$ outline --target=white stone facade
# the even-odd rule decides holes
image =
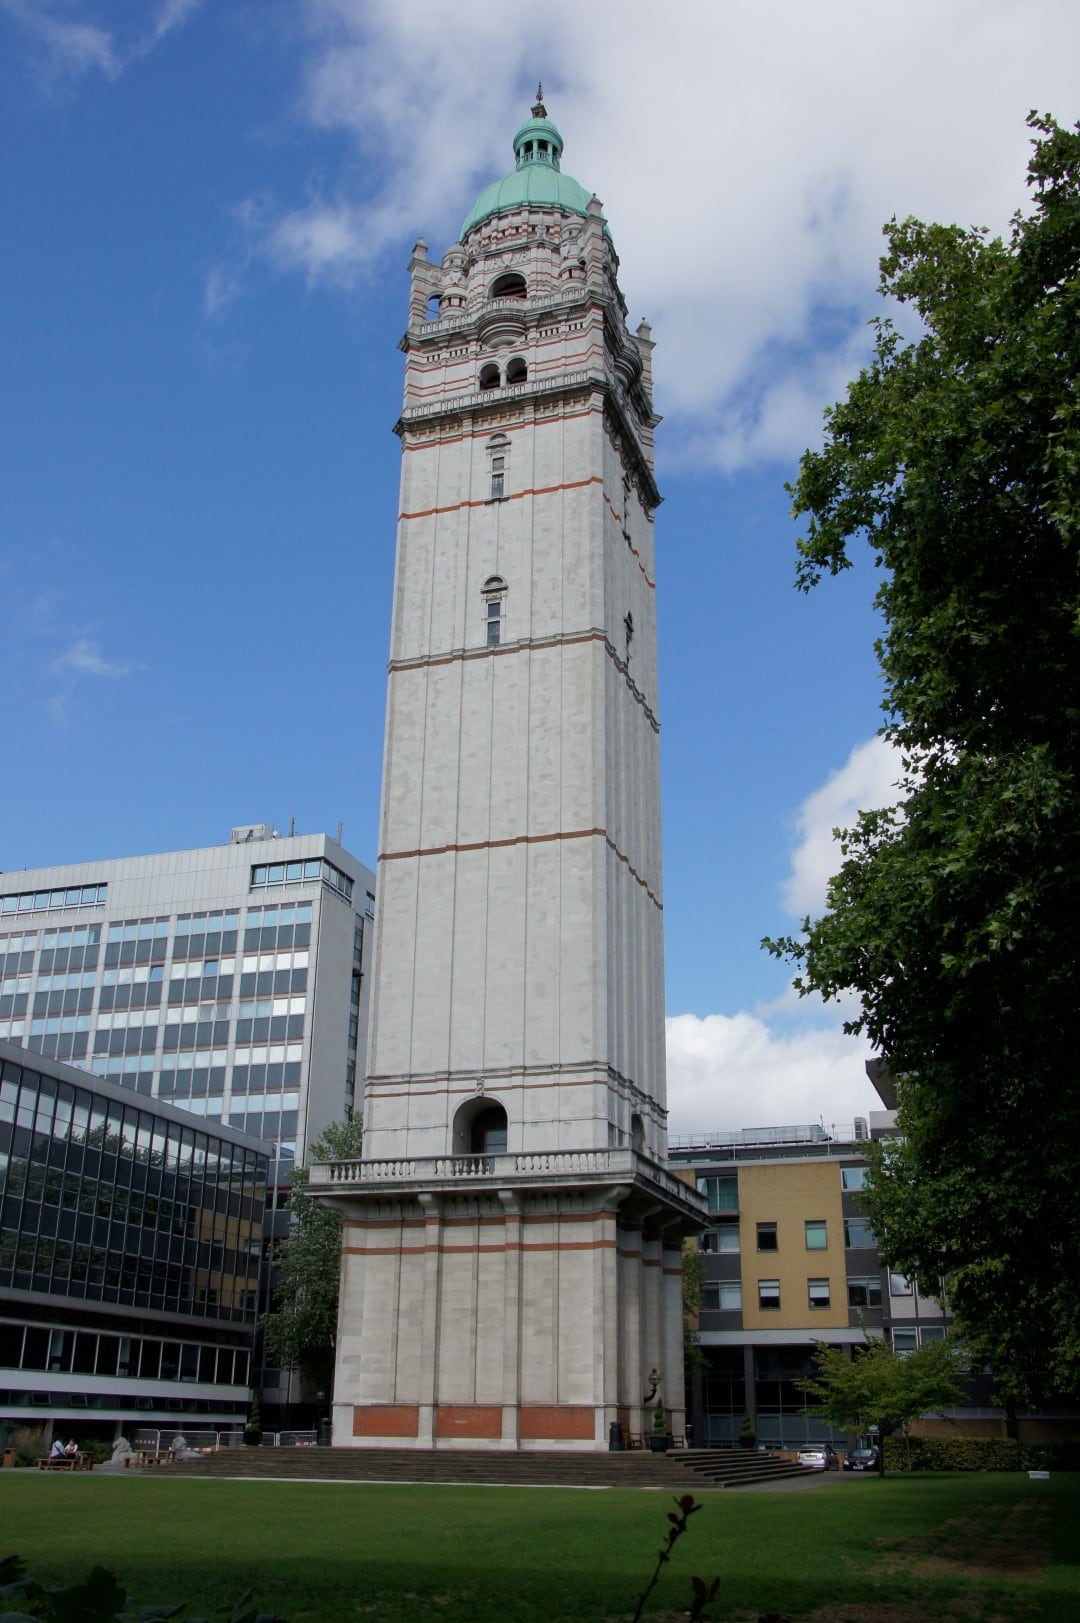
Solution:
[[[418,242],[412,262],[404,408],[398,427],[403,449],[378,876],[380,905],[365,1103],[364,1163],[315,1174],[321,1191],[344,1201],[347,1216],[334,1441],[606,1446],[610,1420],[640,1421],[643,1371],[668,1369],[667,1407],[682,1411],[679,1237],[694,1228],[695,1198],[666,1174],[662,907],[652,454],[651,339],[627,332],[614,250],[596,199],[585,212],[524,204],[481,219],[436,267]],[[506,1134],[493,1149],[469,1139],[478,1118],[504,1112]]]

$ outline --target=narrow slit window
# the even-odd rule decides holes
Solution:
[[[491,499],[501,499],[505,493],[505,457],[498,455],[491,458]]]
[[[503,640],[503,607],[507,589],[505,581],[501,577],[492,576],[484,583],[483,594],[485,609],[485,643],[488,648],[497,648]]]

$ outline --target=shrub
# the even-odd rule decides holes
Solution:
[[[12,1435],[8,1445],[15,1450],[15,1462],[18,1467],[31,1465],[48,1452],[45,1430],[42,1426],[24,1426],[18,1428]]]
[[[0,1606],[3,1616],[15,1620],[43,1619],[56,1623],[160,1623],[164,1619],[178,1617],[181,1606],[148,1606],[135,1613],[135,1603],[110,1571],[96,1566],[86,1579],[68,1587],[46,1587],[27,1574],[24,1561],[15,1554],[0,1560]],[[250,1590],[229,1610],[227,1623],[287,1623],[278,1614],[262,1613],[250,1605]],[[188,1618],[182,1623],[211,1623],[206,1619]]]
[[[95,1437],[85,1439],[79,1443],[80,1452],[90,1458],[95,1465],[106,1463],[112,1459],[112,1445],[110,1441]]]
[[[1024,1443],[1011,1438],[913,1437],[908,1440],[909,1453],[902,1438],[885,1438],[884,1452],[886,1471],[1021,1471],[1035,1469],[1080,1470],[1080,1442]]]

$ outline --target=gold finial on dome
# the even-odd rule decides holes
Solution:
[[[543,91],[542,82],[538,82],[536,97],[536,101],[531,110],[532,117],[537,118],[547,118],[547,111],[543,99]]]

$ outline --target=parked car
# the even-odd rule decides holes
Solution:
[[[875,1471],[879,1470],[880,1456],[878,1446],[868,1446],[850,1450],[846,1455],[843,1466],[844,1470],[857,1471]]]
[[[837,1454],[831,1444],[821,1444],[807,1445],[798,1451],[796,1458],[798,1464],[817,1470],[833,1470],[838,1468],[839,1463]]]

